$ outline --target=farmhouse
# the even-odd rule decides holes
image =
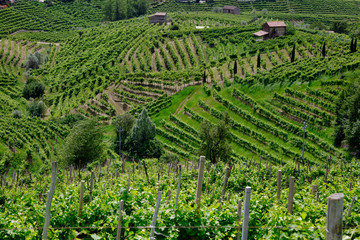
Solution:
[[[273,22],[266,22],[266,23],[262,25],[262,30],[255,33],[253,35],[258,37],[262,37],[262,40],[265,40],[275,38],[280,36],[284,36],[286,33],[286,24],[282,21],[275,21]]]
[[[157,24],[161,25],[165,23],[166,23],[167,19],[167,13],[163,12],[158,12],[153,15],[149,16],[149,24]]]
[[[7,8],[10,3],[10,1],[6,0],[0,0],[0,9],[3,8]]]
[[[240,13],[240,9],[238,7],[234,6],[227,6],[229,5],[223,7],[223,13],[226,13],[239,15]]]

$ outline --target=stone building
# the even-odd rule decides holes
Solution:
[[[149,16],[149,24],[157,24],[161,25],[165,23],[166,23],[167,19],[167,13],[163,12],[158,12],[153,15]]]
[[[266,22],[266,23],[262,25],[262,30],[255,33],[253,35],[258,37],[262,37],[262,40],[265,40],[275,38],[280,36],[284,36],[286,33],[286,24],[282,21],[274,21],[272,22]]]
[[[234,6],[227,6],[229,5],[223,7],[223,13],[233,14],[238,15],[240,14],[240,9],[238,7]]]

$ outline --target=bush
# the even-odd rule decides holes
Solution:
[[[178,155],[177,155],[173,153],[167,153],[163,154],[160,158],[159,161],[163,163],[176,163],[176,165],[179,161],[179,159]]]
[[[25,65],[27,70],[30,69],[38,69],[40,64],[40,61],[39,60],[34,54],[30,53],[27,58]]]
[[[36,116],[40,117],[45,114],[46,108],[46,104],[45,106],[44,102],[40,101],[37,102],[33,100],[27,106],[27,110],[29,113],[29,115],[33,117]]]
[[[24,98],[28,99],[33,98],[37,98],[42,97],[45,91],[45,86],[41,82],[33,80],[28,80],[23,89],[22,93]]]
[[[21,118],[22,116],[22,111],[18,110],[14,110],[13,113],[12,112],[14,118]]]

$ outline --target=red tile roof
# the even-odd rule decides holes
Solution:
[[[282,21],[274,21],[270,22],[266,22],[265,24],[266,24],[270,27],[286,27],[286,24]]]

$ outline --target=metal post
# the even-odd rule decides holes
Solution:
[[[55,160],[52,164],[52,174],[50,190],[48,196],[46,207],[46,214],[44,226],[42,235],[42,239],[45,240],[47,239],[47,235],[50,222],[51,214],[51,205],[56,185],[56,184],[57,164]]]
[[[117,229],[117,233],[116,240],[120,240],[121,233],[122,223],[122,217],[123,207],[124,203],[122,199],[120,202],[119,213],[118,224]]]
[[[248,238],[248,231],[249,225],[248,227],[249,221],[249,213],[250,203],[251,187],[246,187],[245,190],[245,194],[244,211],[243,221],[242,232],[242,240],[247,240]]]

